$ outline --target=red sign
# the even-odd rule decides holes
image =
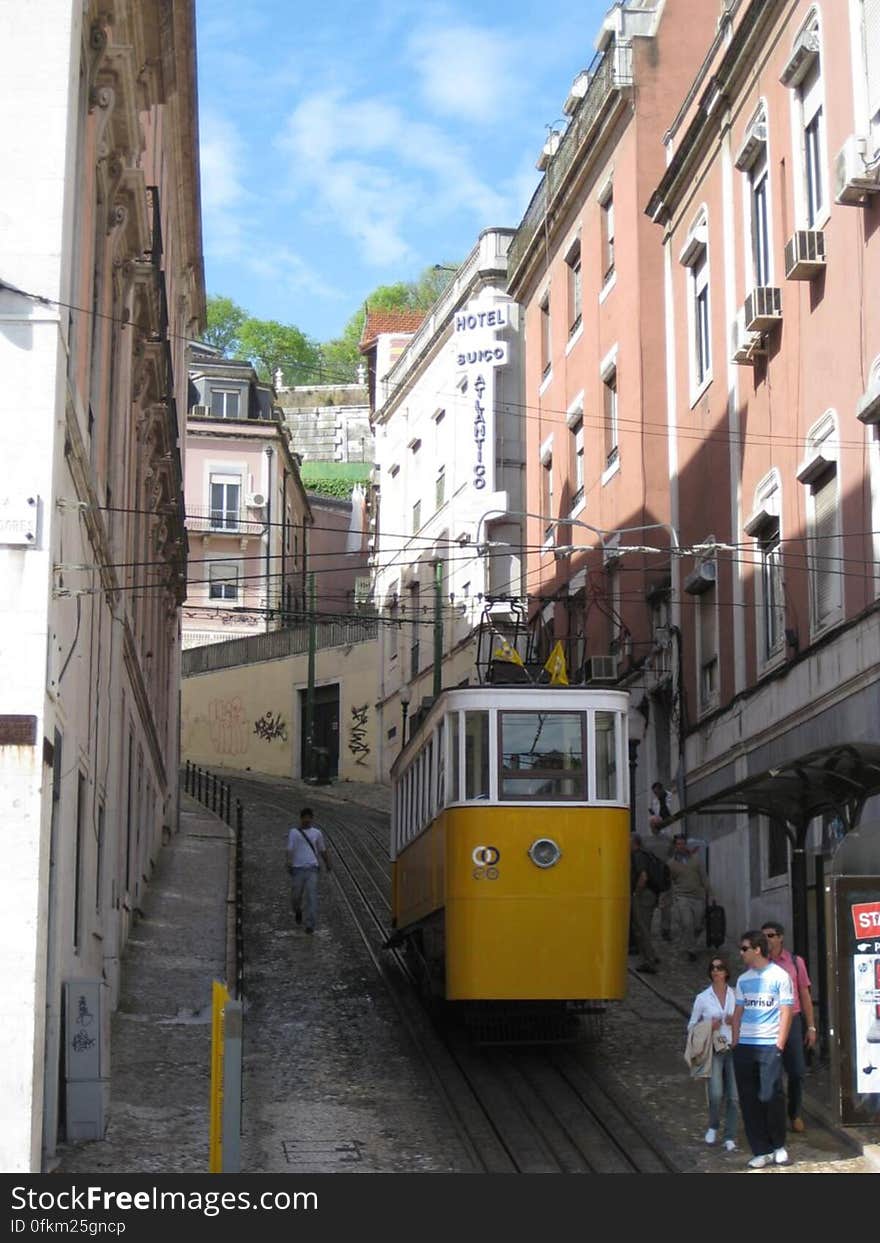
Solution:
[[[871,936],[880,936],[880,901],[852,905],[851,909],[856,937],[861,938]]]

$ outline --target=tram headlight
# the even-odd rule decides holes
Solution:
[[[540,868],[548,868],[554,866],[560,858],[562,853],[560,848],[556,842],[548,838],[539,838],[529,847],[528,854],[533,863]]]

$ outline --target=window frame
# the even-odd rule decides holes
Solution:
[[[240,388],[225,388],[211,385],[210,390],[210,409],[212,418],[239,420],[241,416],[241,410],[242,392]],[[228,398],[235,398],[236,414],[227,414]],[[218,413],[214,407],[214,400],[219,396],[223,398],[223,413]]]
[[[583,302],[582,260],[581,241],[579,236],[573,243],[565,257],[567,272],[568,332],[569,340],[575,335],[582,326]]]
[[[208,477],[209,519],[211,531],[239,531],[242,525],[243,479],[241,472],[223,470],[211,470]],[[229,504],[227,497],[227,488],[235,488],[237,492],[237,503],[233,509]],[[223,505],[215,505],[213,493],[216,486],[223,489]],[[215,515],[223,515],[218,522]]]
[[[208,573],[207,592],[208,600],[224,603],[231,601],[237,602],[242,598],[239,594],[242,590],[242,584],[241,563],[237,560],[222,558],[211,559],[208,565]],[[213,595],[215,581],[219,584],[230,581],[234,582],[234,594],[229,594]],[[219,578],[215,580],[213,576],[214,570],[224,568],[234,570],[234,577],[230,579]]]

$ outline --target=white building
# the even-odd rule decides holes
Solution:
[[[411,703],[413,713],[433,693],[438,679],[444,687],[477,681],[475,633],[489,600],[522,596],[522,512],[524,508],[524,451],[519,307],[506,295],[506,257],[513,230],[488,229],[389,369],[376,368],[374,425],[380,498],[374,540],[374,600],[381,618],[378,742],[382,752],[379,771],[386,775],[400,749],[404,704]],[[435,678],[435,654],[437,638],[442,638],[442,658]],[[378,360],[383,357],[381,336],[373,344]],[[490,544],[489,556],[477,551]]]
[[[193,0],[43,0],[37,5],[0,5],[0,168],[0,533],[0,812],[4,837],[0,899],[5,924],[0,962],[0,1169],[11,1173],[49,1168],[57,1139],[99,1138],[105,1121],[109,1066],[109,1013],[117,997],[120,956],[163,837],[177,822],[179,622],[186,570],[178,413],[186,410],[186,342],[205,322],[199,196]]]

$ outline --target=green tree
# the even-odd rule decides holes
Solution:
[[[207,299],[207,327],[203,335],[203,341],[220,350],[228,357],[238,357],[239,337],[242,325],[248,317],[246,312],[231,299],[223,296],[209,295]]]
[[[426,268],[416,280],[378,286],[367,298],[364,304],[347,322],[341,335],[320,347],[325,368],[331,381],[355,380],[358,365],[362,360],[358,347],[368,310],[428,310],[453,279],[455,265],[443,264]]]

